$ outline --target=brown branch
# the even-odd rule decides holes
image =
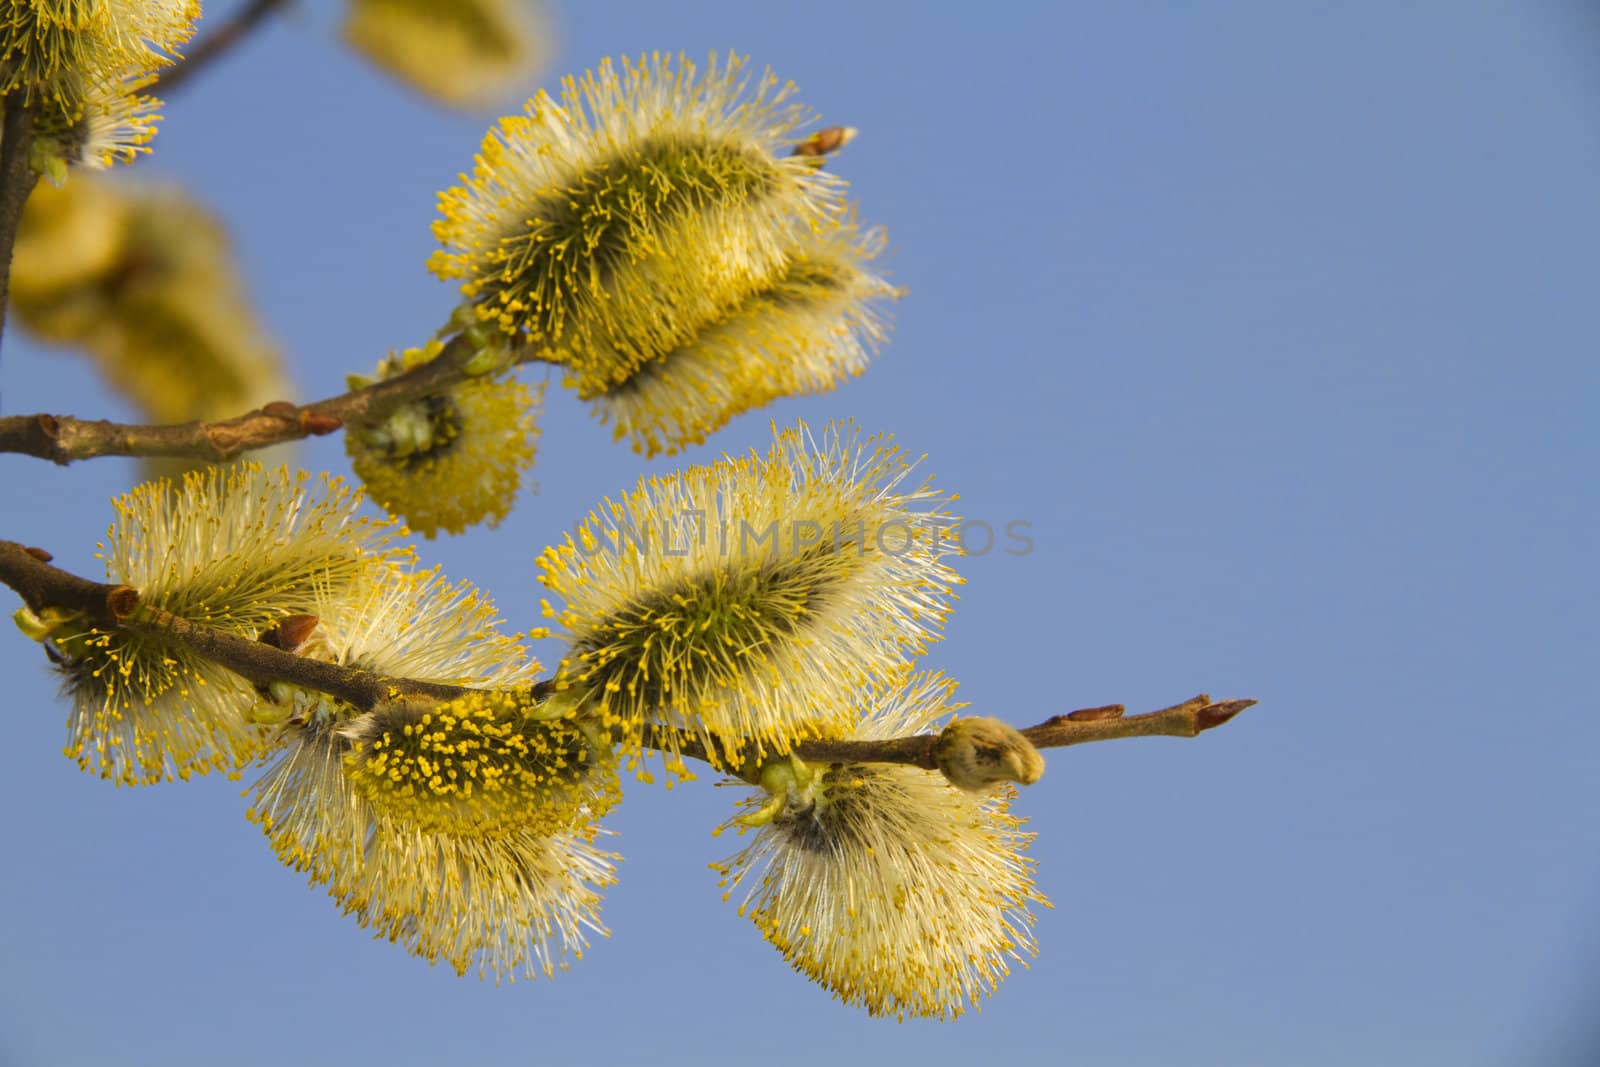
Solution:
[[[1121,704],[1088,708],[1060,715],[1019,731],[1037,748],[1052,748],[1123,738],[1157,736],[1191,738],[1222,725],[1258,702],[1250,698],[1215,702],[1204,693],[1179,704],[1158,711],[1127,717]],[[938,771],[936,747],[940,734],[923,734],[906,737],[878,740],[806,740],[794,746],[794,754],[805,760],[818,763],[891,763]],[[685,730],[646,726],[645,748],[670,749],[684,756],[713,764],[717,763],[699,738]],[[759,781],[759,768],[753,765],[729,770],[754,783]]]
[[[0,541],[0,581],[17,591],[30,609],[36,612],[53,607],[81,614],[97,624],[116,625],[118,616],[111,606],[118,591],[129,588],[90,581],[53,566],[49,552],[8,541]]]
[[[140,604],[137,591],[127,586],[92,582],[51,565],[48,551],[0,540],[0,582],[16,590],[33,612],[56,608],[81,614],[88,622],[105,629],[121,629],[171,640],[259,685],[281,681],[331,695],[366,711],[382,702],[415,697],[447,699],[469,691],[457,686],[390,677],[292,654],[262,642],[226,633],[182,618],[149,604]]]
[[[231,419],[160,426],[116,423],[45,414],[0,416],[0,452],[21,453],[65,465],[75,461],[104,456],[177,456],[219,462],[251,450],[336,431],[345,425],[375,422],[400,405],[436,394],[467,377],[461,363],[471,355],[471,345],[458,335],[436,358],[392,378],[302,406],[280,401]],[[542,357],[531,349],[518,354],[521,362],[537,361]]]
[[[1088,708],[1057,716],[1019,731],[1039,749],[1134,737],[1161,736],[1191,738],[1225,723],[1257,701],[1247,699],[1213,702],[1209,696],[1200,695],[1175,706],[1149,713],[1125,717],[1121,705]],[[803,759],[819,762],[895,763],[935,770],[939,768],[933,752],[938,734],[883,740],[813,740],[800,743],[794,750]]]
[[[176,640],[200,656],[225,667],[259,686],[281,681],[328,694],[364,711],[384,703],[408,698],[449,699],[472,691],[466,687],[392,677],[296,655],[265,642],[228,634],[140,603],[133,588],[87,581],[51,565],[47,552],[0,540],[0,581],[18,591],[35,612],[51,607],[82,611],[98,624]],[[1216,702],[1204,694],[1177,705],[1147,714],[1125,716],[1120,705],[1088,708],[1057,716],[1021,731],[1038,749],[1124,738],[1154,736],[1193,737],[1224,724],[1257,701],[1245,699]],[[939,734],[927,734],[883,740],[808,740],[794,747],[801,759],[822,763],[894,763],[938,770],[934,750]],[[645,747],[673,750],[692,759],[715,763],[703,744],[690,733],[665,727],[646,726]],[[548,680],[533,687],[535,696],[551,691]]]
[[[1190,738],[1225,724],[1241,712],[1258,703],[1250,698],[1215,702],[1207,695],[1200,694],[1180,704],[1154,712],[1124,718],[1121,705],[1087,709],[1053,717],[1045,722],[1021,731],[1037,748],[1057,747],[1120,738],[1155,736]]]
[[[38,179],[30,161],[34,139],[34,109],[28,103],[20,89],[5,98],[3,123],[0,127],[0,338],[3,338],[9,294],[9,283],[14,245],[24,206]]]
[[[156,82],[156,90],[165,93],[176,89],[239,43],[274,10],[285,5],[288,0],[250,0],[226,21],[207,33],[188,53],[182,60],[165,70]]]
[[[409,698],[448,699],[470,692],[459,686],[383,676],[367,671],[298,655],[259,641],[228,634],[155,608],[144,607],[122,623],[127,630],[178,641],[199,656],[216,663],[259,686],[279,681],[327,694],[366,712],[381,704]]]
[[[878,762],[895,763],[931,769],[938,769],[932,753],[938,737],[935,733],[901,738],[882,740],[815,740],[805,741],[796,746],[795,753],[805,760],[822,763],[855,763]]]
[[[410,697],[446,699],[468,692],[464,687],[390,677],[296,655],[260,641],[229,634],[184,619],[152,605],[140,604],[137,592],[132,587],[93,582],[53,566],[47,551],[0,539],[0,582],[13,588],[35,613],[53,607],[82,614],[89,623],[108,629],[119,628],[179,642],[203,658],[218,663],[259,686],[281,681],[331,695],[366,711],[380,703]]]

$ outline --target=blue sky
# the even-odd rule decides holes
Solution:
[[[889,227],[899,302],[893,340],[859,382],[741,419],[683,460],[643,461],[617,445],[570,395],[553,389],[544,419],[538,487],[500,528],[422,546],[423,559],[485,586],[517,627],[538,623],[534,557],[599,500],[640,476],[769,440],[768,420],[852,418],[898,436],[979,520],[1030,523],[1033,552],[963,560],[969,585],[928,665],[955,675],[975,709],[1020,723],[1106,701],[1151,710],[1201,691],[1263,702],[1227,728],[1194,741],[1132,740],[1059,751],[1019,804],[1038,836],[1041,955],[978,1013],[949,1025],[871,1021],[795,975],[714,890],[726,791],[635,787],[610,821],[626,859],[605,909],[613,935],[557,981],[486,986],[377,943],[275,860],[226,780],[118,791],[61,758],[65,711],[37,648],[17,635],[0,643],[7,699],[5,875],[0,880],[0,1062],[21,1064],[694,1063],[758,1057],[774,1067],[842,1056],[966,1064],[1043,1056],[1084,1064],[1583,1063],[1600,953],[1595,493],[1600,196],[1600,21],[1575,4],[749,4],[564,3],[556,76],[626,52],[737,50],[800,85],[805,103],[863,133],[839,162],[868,221]],[[467,167],[490,117],[446,114],[372,73],[334,44],[332,4],[281,18],[174,101],[143,175],[187,182],[231,224],[252,291],[310,398],[431,332],[452,305],[452,290],[425,273],[435,195]],[[84,574],[133,464],[109,459],[66,468],[0,455],[4,537],[43,546]],[[16,335],[0,364],[5,410],[125,415],[79,362]],[[303,448],[305,466],[348,471],[339,442]]]

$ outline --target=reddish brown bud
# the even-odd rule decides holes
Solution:
[[[1081,722],[1100,721],[1122,718],[1126,709],[1122,704],[1081,709],[1068,713],[1064,718],[1069,721]]]
[[[265,414],[282,417],[292,416],[296,410],[296,405],[286,401],[274,401],[263,406],[261,410]]]
[[[1257,703],[1255,700],[1244,699],[1221,702],[1209,705],[1198,712],[1196,718],[1196,729],[1201,732],[1224,724],[1241,712]]]
[[[48,563],[53,560],[53,555],[42,548],[25,546],[24,551],[34,558],[42,562]]]
[[[309,435],[325,435],[340,429],[343,425],[342,420],[330,415],[308,412],[303,412],[300,419],[301,425]]]
[[[263,633],[260,640],[288,652],[297,652],[320,623],[317,616],[308,614],[296,614],[284,617],[273,627]]]
[[[820,157],[836,151],[848,144],[856,135],[858,131],[852,127],[828,127],[815,132],[794,147],[793,154],[799,156]]]

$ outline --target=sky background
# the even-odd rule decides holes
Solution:
[[[1592,1014],[1600,955],[1595,477],[1600,370],[1600,19],[1580,4],[1158,4],[566,2],[551,76],[584,71],[606,55],[735,49],[796,83],[824,120],[863,131],[837,163],[868,221],[890,229],[892,278],[907,288],[891,341],[865,376],[838,391],[749,414],[683,458],[644,461],[616,444],[570,393],[551,389],[537,481],[501,528],[421,545],[422,560],[485,586],[518,629],[538,624],[534,557],[600,500],[649,473],[765,445],[769,422],[847,417],[897,436],[977,520],[1031,523],[1032,553],[967,558],[962,600],[926,663],[954,675],[976,711],[1022,724],[1101,702],[1149,711],[1202,691],[1262,704],[1200,740],[1136,739],[1059,751],[1017,805],[1037,832],[1040,955],[977,1013],[950,1024],[873,1021],[795,974],[714,889],[730,792],[636,786],[609,820],[625,858],[603,914],[613,933],[558,979],[494,987],[375,941],[273,857],[232,781],[115,789],[62,758],[65,710],[37,645],[0,637],[6,740],[0,777],[0,1063],[63,1065],[828,1062],[1159,1064],[1580,1064],[1600,1045]],[[245,275],[308,400],[430,333],[453,306],[453,289],[425,272],[436,193],[467,167],[491,116],[449,114],[375,73],[336,44],[337,4],[305,3],[178,94],[140,176],[186,182],[232,225]],[[66,568],[98,577],[93,550],[135,465],[103,459],[66,468],[0,455],[0,536],[48,548]],[[16,334],[0,362],[5,411],[127,416],[81,362]],[[348,473],[340,440],[303,448],[304,466]]]

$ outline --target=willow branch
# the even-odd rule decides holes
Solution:
[[[308,404],[274,402],[240,416],[224,420],[164,425],[126,424],[46,414],[0,416],[0,451],[25,454],[64,465],[80,460],[106,456],[173,456],[220,462],[250,451],[307,437],[329,434],[346,425],[376,422],[398,406],[436,394],[468,377],[462,363],[472,355],[470,345],[460,337],[449,342],[437,357],[394,377]],[[537,362],[541,357],[532,349],[519,353],[519,362]]]
[[[281,681],[332,696],[362,711],[369,711],[381,704],[412,698],[443,700],[463,695],[470,690],[459,686],[390,677],[355,668],[297,655],[263,642],[234,636],[155,608],[141,607],[124,622],[124,629],[175,641],[198,655],[228,669],[259,686]]]
[[[116,625],[118,616],[110,607],[119,589],[127,588],[87,580],[50,565],[51,555],[43,549],[28,547],[11,541],[0,541],[0,581],[14,589],[30,609],[37,612],[53,607],[80,614],[97,624]]]
[[[1216,702],[1203,693],[1172,707],[1127,717],[1121,705],[1098,706],[1057,715],[1041,723],[1019,730],[1036,748],[1051,748],[1125,738],[1159,736],[1192,738],[1226,723],[1257,702],[1248,698]],[[933,753],[938,734],[921,735],[883,740],[816,740],[799,743],[794,751],[803,759],[819,762],[891,763],[915,766],[931,770],[939,768]]]
[[[98,624],[169,639],[259,685],[282,682],[325,693],[366,712],[384,703],[410,698],[449,699],[473,691],[466,687],[387,676],[294,654],[262,641],[231,635],[139,602],[133,588],[92,582],[53,566],[46,551],[0,540],[0,581],[16,590],[36,613],[50,607],[81,611]],[[1171,707],[1141,715],[1126,716],[1121,705],[1087,708],[1056,716],[1020,731],[1039,749],[1123,738],[1161,736],[1192,738],[1224,724],[1256,702],[1248,699],[1216,702],[1204,694]],[[891,763],[938,770],[934,752],[937,733],[882,740],[807,740],[797,745],[794,752],[804,760],[822,763]],[[664,727],[646,727],[645,747],[666,748],[704,762],[716,762],[694,735]],[[534,686],[535,696],[549,693],[549,681]]]
[[[227,20],[208,32],[188,53],[182,60],[165,70],[156,83],[157,92],[169,92],[176,89],[200,71],[225,54],[245,38],[276,9],[285,6],[288,0],[250,0]]]
[[[34,111],[20,92],[15,92],[3,99],[4,113],[3,124],[0,128],[0,339],[3,337],[9,294],[9,282],[14,245],[24,206],[39,177],[31,165],[31,153],[34,140]]]
[[[330,695],[366,711],[384,702],[414,698],[447,699],[469,692],[464,687],[378,675],[367,671],[299,656],[264,642],[228,634],[141,602],[133,587],[92,582],[53,566],[49,552],[8,541],[0,541],[0,581],[17,591],[35,613],[52,608],[78,613],[97,626],[153,636],[183,645],[198,656],[221,665],[259,686],[281,681]]]

